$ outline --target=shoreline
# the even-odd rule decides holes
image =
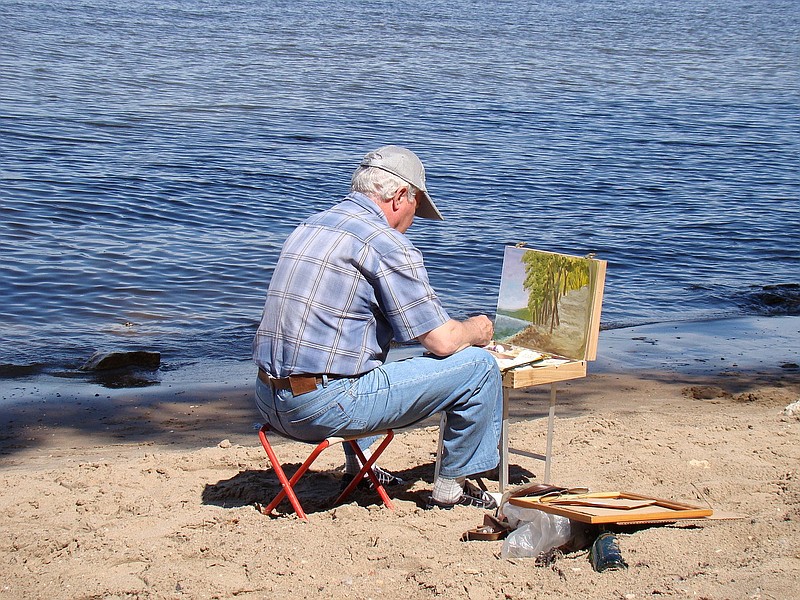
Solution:
[[[253,404],[254,367],[250,361],[219,361],[211,363],[196,363],[180,369],[159,372],[159,383],[141,387],[109,388],[95,382],[47,375],[0,381],[0,407],[7,416],[0,430],[0,465],[24,464],[25,459],[65,444],[74,449],[102,448],[104,444],[135,446],[139,444],[181,448],[213,446],[226,439],[239,444],[252,444],[261,418]],[[614,397],[638,388],[645,397],[661,387],[671,385],[703,388],[732,396],[758,386],[793,385],[800,383],[800,317],[748,317],[731,319],[659,323],[601,332],[597,360],[589,363],[588,377],[559,384],[558,416],[576,414],[576,406],[564,406],[560,398],[591,396],[604,405],[618,405]],[[511,391],[511,418],[540,418],[547,414],[543,407],[531,412],[520,408],[530,397],[544,394],[543,387]],[[590,406],[578,412],[590,412]]]
[[[734,369],[748,372],[762,370],[787,371],[800,370],[800,316],[739,316],[710,319],[660,322],[600,331],[597,360],[589,362],[589,373],[661,371],[700,375]],[[255,367],[249,359],[194,361],[178,367],[163,367],[153,372],[152,380],[140,386],[108,386],[103,383],[103,371],[58,373],[38,372],[12,377],[0,377],[0,407],[31,400],[41,395],[54,399],[58,394],[75,399],[96,396],[114,397],[120,394],[131,394],[144,397],[168,393],[174,389],[213,386],[233,389],[253,383]],[[400,348],[389,352],[396,357],[416,354],[416,349]]]

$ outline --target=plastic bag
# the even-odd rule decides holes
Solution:
[[[538,510],[521,508],[513,505],[504,505],[503,511],[511,526],[516,526],[515,530],[509,533],[502,546],[501,553],[502,558],[517,558],[536,557],[543,553],[566,544],[572,538],[571,522],[568,518]]]
[[[515,529],[525,522],[529,522],[535,520],[542,511],[532,508],[526,508],[510,503],[502,503],[500,509],[500,516],[508,522],[509,526]]]

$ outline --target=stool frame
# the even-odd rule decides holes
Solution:
[[[375,474],[372,467],[392,440],[395,433],[391,430],[372,432],[357,436],[337,437],[329,437],[318,443],[305,461],[292,477],[288,478],[267,437],[269,431],[287,439],[291,439],[274,430],[268,424],[264,424],[259,431],[259,438],[273,469],[281,484],[282,489],[267,506],[258,508],[264,515],[272,515],[274,510],[284,498],[288,499],[294,511],[299,518],[307,521],[308,518],[294,490],[295,486],[322,452],[327,448],[338,443],[349,444],[363,465],[361,469],[334,501],[334,505],[340,504],[352,493],[365,476],[369,478],[385,506],[394,511],[394,507],[384,487],[380,483]],[[367,459],[357,443],[358,439],[384,434],[385,437],[375,452]]]

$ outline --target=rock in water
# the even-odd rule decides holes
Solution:
[[[133,367],[149,369],[157,369],[160,365],[160,353],[151,351],[124,351],[106,352],[98,351],[90,357],[88,361],[81,367],[81,370],[88,371],[94,371],[116,369],[129,367]]]

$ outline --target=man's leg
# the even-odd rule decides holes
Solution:
[[[343,448],[345,457],[344,474],[342,481],[343,486],[350,482],[355,475],[360,471],[363,465],[353,449],[347,444],[343,444]],[[371,468],[382,486],[403,485],[405,481],[393,473],[382,468],[376,464]],[[356,442],[368,460],[372,455],[370,448],[377,440],[381,439],[380,436],[371,436],[366,438],[360,438]],[[369,483],[368,478],[364,477],[365,483]]]
[[[409,426],[442,411],[447,413],[447,422],[440,475],[449,479],[462,478],[495,468],[499,461],[498,445],[502,415],[502,386],[501,377],[494,358],[479,348],[468,348],[447,358],[421,357],[388,363],[360,377],[344,396],[347,400],[341,407],[352,417],[349,424],[338,435]]]

